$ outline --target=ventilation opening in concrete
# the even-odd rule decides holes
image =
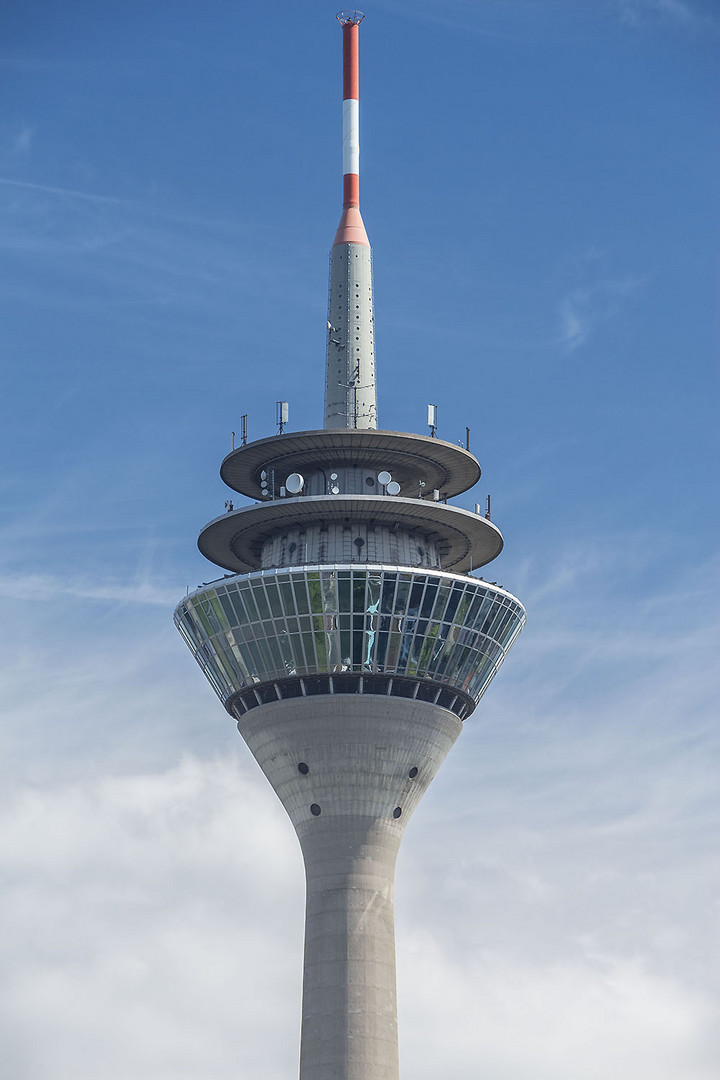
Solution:
[[[376,677],[365,675],[363,681],[363,692],[367,694],[376,694],[387,695],[389,686],[389,679],[386,677]]]
[[[298,770],[301,774],[306,775],[309,773],[309,767],[307,763],[303,762],[298,762]]]
[[[409,778],[413,779],[417,776],[419,771],[418,767],[415,767],[415,766],[410,769],[408,774]]]
[[[360,676],[336,676],[333,676],[333,685],[335,694],[356,694],[360,692]]]
[[[435,702],[440,692],[440,688],[438,686],[431,683],[421,683],[418,688],[417,699],[431,703]]]
[[[457,697],[457,693],[447,689],[443,689],[438,697],[437,704],[448,709],[452,709]]]
[[[397,819],[398,818],[402,815],[402,811],[401,807],[397,806],[393,811],[393,818]]]
[[[328,694],[331,692],[329,676],[305,676],[304,681],[306,689],[306,694],[311,696],[316,695]]]
[[[278,694],[274,684],[270,684],[259,688],[256,692],[260,697],[262,703],[264,704],[276,701],[278,700]]]
[[[290,679],[277,685],[283,699],[287,698],[300,697],[302,696],[302,687],[298,679]]]
[[[321,813],[321,807],[317,803],[313,803],[310,807],[310,811],[313,816],[319,816]]]

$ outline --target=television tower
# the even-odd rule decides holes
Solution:
[[[281,407],[278,434],[239,446],[221,462],[222,480],[254,502],[213,519],[199,534],[199,551],[229,574],[187,596],[176,608],[175,623],[289,814],[302,848],[307,881],[300,1080],[398,1080],[393,882],[399,843],[415,808],[525,623],[524,607],[509,592],[470,573],[498,556],[504,540],[490,517],[448,503],[480,478],[480,465],[468,449],[436,438],[434,406],[429,416],[430,437],[377,429],[371,250],[359,208],[358,31],[363,13],[343,10],[343,210],[331,253],[324,428],[287,433]]]

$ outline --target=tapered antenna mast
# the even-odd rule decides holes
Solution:
[[[358,55],[359,25],[365,15],[359,11],[340,11],[337,17],[343,29],[343,100],[342,123],[343,209],[330,256],[330,282],[328,311],[325,410],[325,428],[377,428],[375,377],[372,254],[359,206],[359,62]]]

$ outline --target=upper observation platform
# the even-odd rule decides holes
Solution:
[[[306,469],[331,471],[339,469],[387,471],[400,486],[404,495],[432,499],[434,491],[439,491],[441,499],[451,498],[468,490],[480,479],[481,469],[477,459],[463,447],[429,436],[373,429],[334,428],[314,430],[278,435],[255,441],[235,449],[223,460],[220,471],[223,481],[231,488],[253,499],[263,499],[262,474],[273,472],[276,486],[282,486],[288,474]]]

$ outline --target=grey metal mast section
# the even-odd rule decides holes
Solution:
[[[331,262],[330,341],[324,429],[282,433],[234,448],[220,466],[227,485],[255,501],[212,520],[201,532],[197,545],[208,559],[231,573],[185,597],[174,612],[178,629],[285,807],[301,844],[307,880],[300,1080],[399,1080],[393,898],[396,855],[407,821],[525,623],[524,608],[511,593],[470,574],[499,555],[504,540],[492,521],[446,502],[472,487],[480,477],[479,463],[468,450],[437,438],[376,429],[369,246],[359,213],[353,151],[357,133],[356,84],[346,78],[346,141],[350,147],[344,211]],[[342,12],[347,72],[356,71],[358,12]]]
[[[350,11],[338,15],[343,29],[343,211],[331,251],[328,312],[325,408],[324,428],[377,429],[377,412],[375,378],[372,253],[359,208],[359,100],[358,27],[364,16],[360,12]]]

